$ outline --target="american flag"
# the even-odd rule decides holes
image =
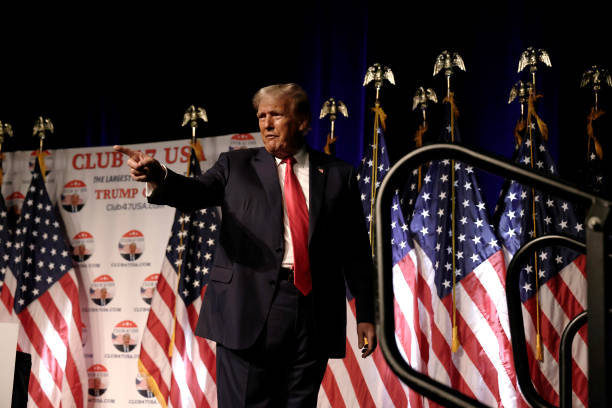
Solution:
[[[151,307],[142,340],[139,361],[139,369],[142,376],[147,379],[149,386],[163,407],[213,407],[217,405],[216,389],[215,344],[194,334],[213,259],[218,233],[219,218],[215,208],[208,208],[189,213],[176,212],[156,289],[151,302]],[[190,176],[197,177],[202,173],[193,149],[190,160]]]
[[[31,405],[39,407],[84,407],[86,399],[86,371],[82,343],[81,330],[82,326],[79,306],[78,283],[68,248],[45,186],[41,173],[39,160],[37,159],[31,182],[24,200],[21,216],[16,225],[13,241],[14,252],[10,264],[10,272],[6,273],[2,299],[8,296],[8,303],[14,305],[14,315],[19,323],[18,349],[32,355],[32,365],[29,383],[29,399]]]
[[[536,256],[537,263],[533,260],[522,268],[520,278],[521,294],[526,338],[529,345],[528,350],[530,373],[536,389],[551,404],[559,405],[558,355],[561,334],[568,322],[586,308],[586,285],[585,256],[565,248],[555,247],[539,251]],[[505,194],[500,211],[500,220],[497,228],[501,243],[507,252],[508,262],[523,244],[536,237],[548,234],[563,234],[584,241],[584,224],[578,219],[571,203],[548,195],[513,181]],[[538,129],[534,123],[527,127],[525,136],[516,158],[517,163],[553,175],[557,174],[555,166]],[[586,327],[582,327],[574,341],[573,354],[573,406],[586,406],[588,402],[587,369],[587,346]],[[538,312],[542,346],[543,361],[536,361],[536,344],[538,321]]]
[[[449,160],[441,160],[430,163],[417,199],[408,235],[400,218],[395,218],[393,228],[394,286],[402,315],[408,322],[407,335],[399,339],[408,362],[423,373],[471,397],[491,406],[519,407],[524,403],[519,393],[513,364],[505,292],[505,266],[503,252],[488,218],[487,208],[482,198],[473,167],[460,162]],[[447,101],[445,125],[441,139],[459,141],[459,133],[455,120],[451,121],[451,105]],[[457,333],[458,348],[453,352],[453,330]],[[414,242],[410,246],[410,235]]]
[[[10,301],[11,296],[7,288],[6,296],[3,289],[5,276],[8,271],[10,257],[11,257],[12,244],[11,237],[12,233],[9,231],[8,214],[4,198],[0,192],[0,298],[2,305],[0,308],[0,322],[7,322],[11,321],[12,307]]]
[[[343,360],[334,359],[330,360],[319,395],[319,406],[344,407],[403,407],[407,406],[408,389],[389,368],[379,348],[369,358],[363,359],[357,346],[355,301],[347,288],[347,323],[346,356]],[[374,166],[374,154],[377,154],[376,183],[376,189],[389,169],[389,160],[386,149],[383,130],[378,126],[378,149],[371,143],[358,172],[358,178],[365,215],[369,226],[371,221],[370,212],[370,202],[372,195],[372,170]]]

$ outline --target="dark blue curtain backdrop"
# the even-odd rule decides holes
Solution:
[[[529,46],[548,50],[553,66],[539,68],[536,87],[544,96],[538,103],[538,112],[550,128],[549,148],[557,161],[562,176],[575,183],[583,183],[581,170],[586,162],[586,116],[592,103],[592,92],[579,88],[583,70],[596,63],[612,69],[609,22],[600,4],[592,2],[561,8],[527,1],[497,2],[493,11],[489,3],[470,5],[445,2],[392,2],[343,1],[251,4],[231,3],[190,9],[186,6],[131,9],[102,7],[94,11],[77,10],[73,16],[31,12],[23,21],[4,13],[7,24],[2,27],[0,77],[0,120],[13,123],[15,138],[4,143],[3,150],[34,149],[39,143],[31,137],[32,124],[39,114],[53,119],[57,133],[46,142],[47,147],[56,148],[138,143],[189,138],[190,130],[180,127],[184,110],[192,103],[206,108],[210,122],[200,128],[200,137],[258,130],[250,98],[259,87],[280,82],[299,82],[309,92],[313,113],[312,131],[308,140],[315,148],[322,148],[329,128],[329,119],[318,120],[321,104],[331,96],[347,104],[350,117],[337,119],[337,155],[357,166],[372,128],[373,88],[361,86],[367,67],[378,62],[393,69],[397,86],[384,85],[381,100],[387,115],[387,143],[392,163],[414,148],[413,137],[421,116],[412,110],[412,98],[418,86],[432,87],[442,100],[445,88],[444,78],[432,76],[435,57],[444,50],[460,52],[468,72],[457,72],[452,81],[459,110],[463,144],[510,158],[513,152],[513,130],[519,115],[519,105],[507,103],[510,88],[518,79],[527,79],[526,73],[516,73],[521,52]],[[503,180],[482,172],[481,186],[491,209]],[[610,153],[610,113],[600,120],[599,133],[606,158]],[[442,107],[438,104],[429,110],[430,126],[425,142],[435,141]],[[600,97],[602,109],[612,109],[612,91],[604,88]]]

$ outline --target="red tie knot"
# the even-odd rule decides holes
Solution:
[[[283,159],[282,162],[287,164],[291,166],[296,163],[296,159],[292,156],[290,156]]]

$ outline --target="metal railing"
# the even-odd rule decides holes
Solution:
[[[612,347],[607,347],[612,341],[610,331],[612,325],[608,320],[608,312],[612,305],[611,272],[606,272],[606,265],[609,261],[606,236],[610,234],[612,203],[587,191],[571,185],[561,179],[519,167],[505,159],[452,144],[434,144],[417,149],[406,155],[393,166],[383,180],[376,201],[376,262],[378,277],[378,331],[381,349],[392,370],[412,389],[439,404],[461,407],[484,407],[482,403],[413,369],[402,357],[395,340],[394,299],[392,272],[392,258],[390,240],[383,237],[391,237],[390,209],[395,188],[406,179],[411,170],[430,160],[455,159],[501,176],[575,202],[589,208],[586,219],[586,269],[588,284],[587,294],[589,405],[595,407],[612,407]],[[517,352],[525,351],[522,312],[517,313],[511,299],[514,295],[508,296],[509,315],[515,362],[519,384],[526,398],[532,399],[536,406],[552,406],[536,393],[524,360],[516,364]],[[543,236],[534,244],[535,240],[527,244],[532,252],[535,245],[549,244],[553,241],[576,248],[583,244],[565,237],[550,237]],[[562,359],[560,363],[565,371],[571,373],[571,360]],[[515,346],[515,336],[519,336],[523,336],[523,346]],[[508,278],[519,274],[508,268]],[[507,280],[506,287],[513,290],[512,283]],[[571,342],[574,336],[569,333],[567,341]],[[560,390],[560,395],[563,400],[567,394]],[[529,248],[516,252],[527,253]],[[514,286],[520,291],[518,281]]]

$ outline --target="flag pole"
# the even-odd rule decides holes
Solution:
[[[202,120],[204,122],[208,122],[206,111],[201,107],[196,107],[192,105],[187,108],[184,114],[182,125],[183,127],[189,124],[191,128],[191,146],[195,152],[196,139],[196,130],[198,126],[198,120]],[[179,234],[179,239],[178,260],[182,259],[184,243],[183,238],[186,234],[185,227],[185,222],[188,221],[189,217],[182,213],[180,219],[181,231]],[[176,305],[173,309],[173,326],[170,344],[168,350],[168,356],[172,357],[174,347],[176,331]],[[182,262],[178,262],[177,267],[177,282],[175,290],[175,294],[178,292],[182,270]],[[188,161],[187,176],[188,178],[191,174],[191,160]]]
[[[590,84],[592,87],[594,94],[594,105],[591,109],[587,117],[587,133],[588,137],[587,142],[587,160],[589,160],[592,153],[591,150],[591,139],[593,143],[597,157],[601,160],[603,159],[603,153],[601,145],[594,133],[593,121],[605,113],[604,111],[599,110],[598,103],[598,95],[603,85],[604,86],[612,87],[612,78],[607,69],[596,65],[594,65],[585,71],[582,76],[581,87],[585,87]]]
[[[533,129],[535,124],[534,119],[540,129],[543,139],[547,140],[547,128],[543,121],[539,118],[535,109],[536,91],[536,73],[540,62],[550,67],[551,65],[549,54],[545,50],[541,49],[537,50],[532,47],[528,47],[521,55],[519,62],[518,72],[521,72],[525,67],[529,67],[532,79],[531,86],[529,89],[528,98],[527,126],[528,130],[530,145],[530,168],[534,169],[534,155],[533,150],[534,146]],[[536,290],[535,298],[536,300],[536,360],[542,362],[543,358],[539,294],[539,278],[537,253],[534,252],[534,275]],[[536,218],[535,189],[531,187],[533,240],[538,236]]]
[[[396,85],[392,71],[387,67],[383,67],[378,63],[374,63],[367,71],[364,80],[363,87],[373,81],[376,91],[374,107],[372,109],[375,114],[374,119],[373,140],[372,147],[373,151],[371,181],[370,210],[369,232],[372,255],[374,257],[374,235],[373,231],[374,219],[374,207],[376,199],[377,186],[378,152],[379,148],[378,133],[379,125],[385,130],[386,126],[385,123],[386,115],[380,105],[380,92],[384,79],[394,85]]]
[[[453,93],[451,92],[450,81],[453,71],[455,67],[465,71],[465,65],[460,55],[455,52],[451,52],[444,50],[437,58],[434,67],[434,76],[443,70],[446,78],[447,91],[447,95],[444,102],[450,104],[450,128],[451,142],[455,143],[455,134],[454,119],[458,114],[454,100]],[[452,337],[451,348],[452,352],[458,352],[460,345],[456,314],[456,262],[455,231],[456,215],[455,166],[454,158],[451,162],[451,210],[452,272]]]
[[[348,111],[346,105],[340,100],[336,101],[333,97],[325,101],[321,109],[319,119],[323,119],[325,117],[329,115],[330,123],[330,132],[327,136],[326,144],[324,148],[324,152],[329,155],[335,155],[335,149],[334,145],[336,141],[335,132],[335,122],[338,116],[339,111],[344,117],[348,117]]]

